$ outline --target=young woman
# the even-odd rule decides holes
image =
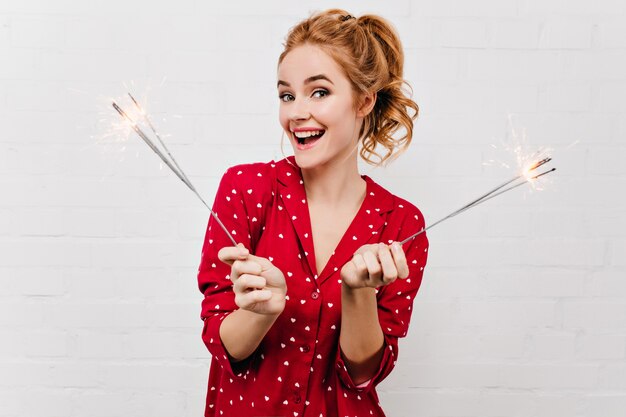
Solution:
[[[398,355],[397,339],[407,334],[413,300],[419,288],[427,256],[428,241],[424,233],[402,247],[398,242],[425,227],[422,215],[414,205],[393,195],[357,169],[357,155],[374,164],[382,163],[409,144],[418,106],[402,92],[403,50],[394,29],[383,19],[370,14],[356,18],[341,10],[330,10],[314,15],[292,28],[278,62],[279,120],[296,154],[276,162],[237,165],[227,170],[220,183],[213,208],[239,244],[235,247],[212,217],[209,221],[198,276],[200,289],[204,295],[201,317],[205,321],[202,337],[212,356],[205,416],[384,416],[374,387],[392,371]],[[391,136],[399,129],[404,129],[404,136],[398,139]],[[375,147],[386,149],[380,157]]]

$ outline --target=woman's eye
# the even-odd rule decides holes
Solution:
[[[314,97],[316,97],[320,98],[325,96],[328,95],[328,91],[324,90],[316,90],[313,94]]]
[[[287,93],[279,95],[279,99],[284,102],[290,101],[293,100],[293,96],[290,94]]]

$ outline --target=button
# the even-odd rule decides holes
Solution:
[[[301,348],[303,352],[309,352],[310,349],[308,345],[303,345]]]
[[[312,292],[311,297],[314,299],[318,299],[319,297],[319,293],[317,292]]]
[[[299,404],[301,401],[301,397],[299,396],[295,396],[293,400],[295,402],[293,403]]]

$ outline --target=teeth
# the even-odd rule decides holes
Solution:
[[[294,132],[294,136],[295,136],[298,138],[305,138],[313,136],[319,135],[324,131],[302,131],[300,132]]]

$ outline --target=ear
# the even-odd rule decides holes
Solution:
[[[357,117],[364,117],[368,115],[373,109],[376,103],[377,97],[377,93],[368,93],[361,96],[360,106],[357,110]]]

